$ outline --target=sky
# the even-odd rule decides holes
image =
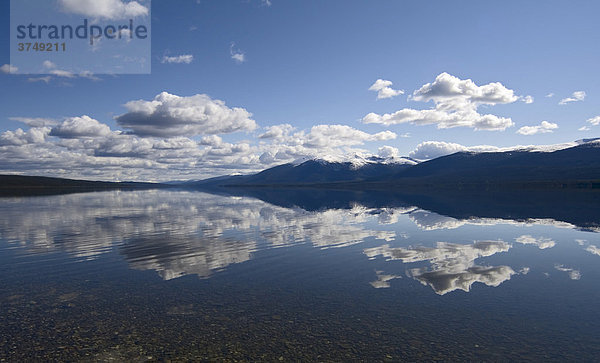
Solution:
[[[158,181],[195,179],[228,174],[253,172],[306,157],[344,158],[354,155],[392,157],[408,156],[423,160],[462,150],[491,151],[526,145],[554,145],[600,136],[599,94],[600,30],[597,25],[598,1],[487,1],[225,0],[43,0],[52,4],[45,8],[30,6],[26,9],[37,22],[88,18],[91,24],[126,24],[130,19],[149,28],[149,38],[120,42],[118,47],[135,49],[135,56],[119,57],[144,64],[139,74],[124,66],[119,70],[93,67],[92,61],[107,55],[112,41],[103,39],[95,46],[72,49],[68,56],[19,53],[12,38],[17,24],[9,0],[0,3],[0,173],[110,180],[135,180]]]

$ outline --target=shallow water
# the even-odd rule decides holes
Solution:
[[[36,197],[2,198],[0,211],[0,359],[14,361],[50,359],[57,360],[330,360],[561,360],[593,361],[600,355],[600,312],[595,305],[600,299],[600,241],[598,229],[549,218],[448,217],[406,202],[390,206],[353,202],[334,207],[303,208],[267,202],[251,197],[214,195],[196,191],[152,190],[148,191],[116,191]]]

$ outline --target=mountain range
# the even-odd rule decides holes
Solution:
[[[600,187],[600,139],[579,140],[575,146],[549,151],[518,149],[501,152],[460,152],[421,162],[411,158],[356,158],[346,161],[332,161],[316,158],[276,166],[255,174],[226,176],[184,183],[187,187],[203,187],[312,186],[385,188],[395,185],[418,187],[433,187],[510,186],[520,187],[528,186],[567,187],[575,186],[586,187]]]

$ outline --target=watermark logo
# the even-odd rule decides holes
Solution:
[[[66,77],[95,74],[148,74],[151,70],[151,21],[150,16],[151,0],[128,1],[116,0],[11,0],[10,50],[11,64],[18,74],[50,74]]]

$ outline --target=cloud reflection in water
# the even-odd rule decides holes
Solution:
[[[476,282],[481,282],[488,286],[497,286],[509,279],[516,273],[510,266],[481,266],[474,264],[477,258],[489,256],[510,250],[510,245],[502,241],[480,241],[469,245],[457,244],[445,242],[438,242],[435,247],[425,247],[421,246],[404,248],[393,248],[388,245],[365,249],[364,253],[370,258],[381,256],[389,260],[400,260],[405,263],[429,262],[431,267],[420,267],[407,270],[407,275],[426,285],[430,286],[436,293],[442,295],[455,290],[470,291],[471,286]]]
[[[0,237],[15,246],[23,247],[30,253],[65,252],[83,261],[90,260],[115,249],[124,256],[132,268],[140,270],[155,270],[164,280],[191,274],[204,278],[230,265],[250,260],[253,253],[261,249],[288,246],[300,243],[309,243],[318,248],[342,247],[363,242],[367,237],[383,241],[392,241],[396,236],[395,232],[368,229],[362,222],[378,218],[364,208],[330,210],[311,212],[298,208],[278,207],[253,198],[226,197],[196,192],[159,191],[107,192],[63,195],[46,197],[5,199],[0,206]]]

